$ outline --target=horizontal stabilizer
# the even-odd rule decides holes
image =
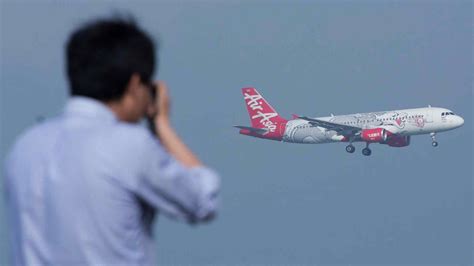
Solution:
[[[268,133],[268,129],[266,128],[257,128],[245,126],[233,126],[240,129],[248,130],[249,132],[258,134],[263,135],[267,133]]]

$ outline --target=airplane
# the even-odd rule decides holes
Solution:
[[[354,142],[365,142],[366,146],[362,151],[363,155],[370,156],[372,152],[368,144],[377,143],[383,144],[393,147],[404,147],[409,145],[413,135],[430,134],[433,147],[437,147],[436,133],[451,130],[462,126],[464,122],[462,117],[445,108],[431,107],[375,112],[344,115],[332,115],[325,117],[312,117],[294,115],[290,121],[281,117],[277,112],[263,97],[256,89],[250,88],[242,88],[242,92],[251,122],[251,126],[233,126],[240,129],[239,133],[245,135],[259,138],[293,143],[312,144],[340,142],[347,142],[346,150],[349,154],[355,152]]]

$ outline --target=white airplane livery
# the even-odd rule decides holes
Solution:
[[[266,139],[295,143],[313,144],[339,142],[347,142],[346,152],[352,153],[356,150],[352,142],[365,142],[366,146],[362,151],[363,155],[370,156],[372,152],[368,145],[375,142],[393,147],[403,147],[408,146],[412,135],[430,134],[433,148],[439,145],[436,139],[436,133],[451,130],[459,127],[464,124],[463,118],[444,108],[431,107],[364,113],[313,118],[293,115],[293,119],[289,120],[283,119],[255,88],[243,88],[242,91],[251,122],[251,126],[234,126],[240,129],[240,134]]]

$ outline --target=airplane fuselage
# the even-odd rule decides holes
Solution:
[[[436,133],[458,128],[464,124],[463,118],[444,108],[431,107],[375,112],[312,118],[294,116],[292,120],[287,120],[280,116],[255,88],[243,88],[242,92],[252,126],[234,126],[240,129],[240,134],[266,139],[294,143],[314,144],[340,142],[347,142],[346,151],[352,153],[356,150],[352,142],[365,142],[366,146],[362,151],[363,155],[368,156],[372,154],[368,144],[377,143],[394,147],[408,147],[412,135],[430,134],[433,148],[439,145],[435,138]]]
[[[363,129],[383,128],[390,132],[401,136],[405,136],[435,133],[450,130],[461,126],[464,122],[462,118],[454,114],[449,110],[444,108],[430,107],[425,108],[405,109],[401,110],[363,113],[316,118],[320,120],[351,126],[360,127]],[[282,141],[294,143],[316,144],[337,142],[349,140],[335,131],[327,129],[323,127],[314,126],[306,120],[302,119],[294,119],[288,121],[284,130]],[[359,138],[353,138],[354,142],[363,140]]]

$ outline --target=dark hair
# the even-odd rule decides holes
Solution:
[[[87,23],[72,33],[67,43],[66,51],[67,63],[67,73],[70,85],[71,94],[90,97],[102,101],[116,100],[121,98],[133,73],[139,74],[143,83],[150,83],[155,66],[155,57],[154,42],[144,31],[139,28],[132,18],[114,17],[109,19],[100,19]]]

